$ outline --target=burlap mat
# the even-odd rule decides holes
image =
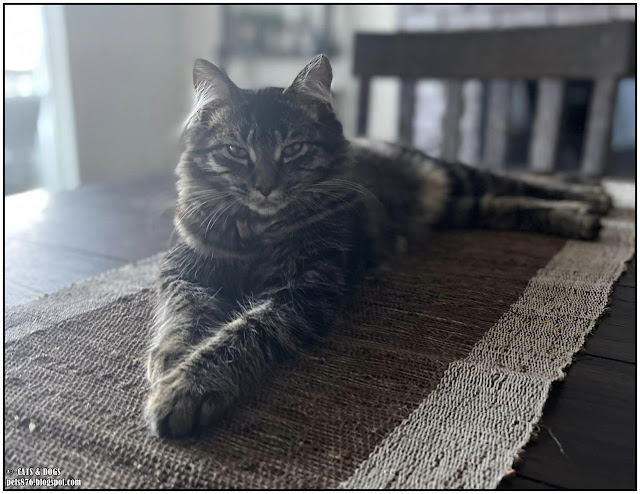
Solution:
[[[254,395],[237,406],[202,438],[177,441],[162,441],[148,435],[140,415],[145,397],[144,358],[150,311],[150,287],[158,267],[159,257],[101,276],[8,312],[5,323],[5,467],[14,469],[34,466],[60,469],[59,478],[81,479],[81,488],[491,488],[497,486],[538,421],[552,381],[558,379],[606,306],[611,286],[634,251],[634,224],[626,219],[610,219],[599,242],[589,243],[521,233],[451,232],[434,235],[428,248],[375,273],[360,289],[344,323],[321,344],[273,372]]]

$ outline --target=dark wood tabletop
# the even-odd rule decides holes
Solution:
[[[516,475],[502,482],[499,488],[510,489],[635,489],[636,480],[636,259],[616,284],[612,295],[610,311],[602,318],[583,350],[577,355],[564,380],[555,384],[546,405],[538,437],[527,446],[523,461],[516,468]],[[40,192],[29,192],[5,198],[5,307],[24,303],[69,284],[149,256],[167,248],[173,230],[174,176],[163,172],[117,183],[85,186],[73,191],[50,196]]]

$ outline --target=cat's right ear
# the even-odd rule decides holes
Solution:
[[[198,101],[203,102],[210,102],[216,100],[230,100],[238,90],[238,88],[223,71],[213,64],[203,59],[197,59],[194,66],[193,73],[193,82]]]
[[[329,60],[326,55],[320,54],[313,58],[302,70],[297,76],[291,85],[285,92],[292,91],[302,94],[331,105],[331,95],[332,69]]]

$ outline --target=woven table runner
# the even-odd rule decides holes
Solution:
[[[5,478],[18,476],[18,467],[56,468],[62,478],[81,479],[81,488],[232,488],[236,489],[345,488],[494,488],[510,469],[518,451],[529,441],[553,382],[559,378],[606,307],[611,288],[634,253],[634,223],[630,213],[609,216],[598,242],[584,242],[516,232],[458,231],[433,234],[428,247],[377,271],[364,282],[343,321],[324,341],[273,371],[255,393],[241,402],[203,436],[175,442],[150,437],[141,416],[147,390],[144,355],[149,336],[152,290],[161,255],[70,287],[36,301],[7,311],[5,324]]]

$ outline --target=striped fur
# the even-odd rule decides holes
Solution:
[[[578,238],[593,238],[597,233],[600,217],[610,206],[609,198],[597,187],[548,185],[492,174],[458,164],[442,163],[416,150],[392,144],[346,140],[332,110],[330,100],[331,68],[326,57],[320,56],[310,62],[287,89],[272,88],[256,91],[239,90],[219,69],[205,61],[198,61],[193,74],[199,102],[187,125],[184,138],[185,148],[178,166],[178,205],[175,219],[178,241],[167,257],[158,280],[156,310],[148,361],[148,377],[152,388],[144,411],[152,432],[165,438],[191,435],[224,413],[239,396],[252,390],[268,368],[294,354],[330,329],[365,271],[411,245],[425,240],[429,228],[470,227],[532,230]]]

